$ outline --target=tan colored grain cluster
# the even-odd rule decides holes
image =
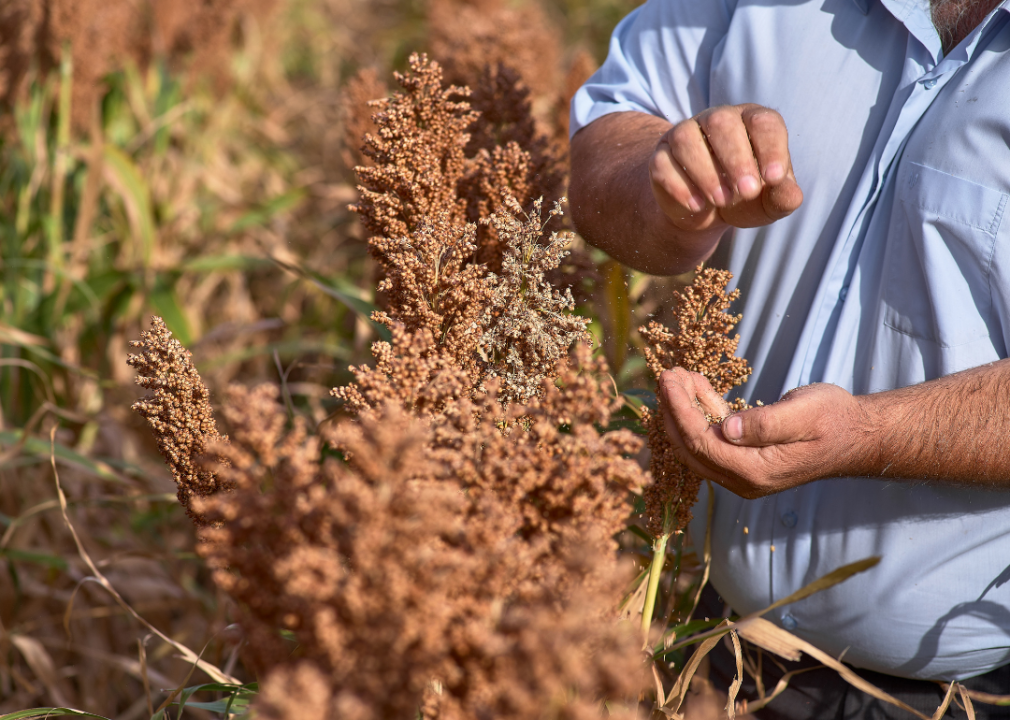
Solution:
[[[244,18],[267,19],[277,4],[276,0],[173,0],[169,3],[150,0],[5,0],[0,5],[0,103],[9,104],[24,91],[32,68],[44,72],[59,65],[64,47],[68,48],[74,65],[73,108],[75,124],[83,129],[89,125],[94,104],[104,95],[104,76],[131,61],[143,67],[156,57],[177,61],[185,60],[201,72],[212,76],[226,74],[234,35]]]
[[[296,420],[291,429],[274,387],[230,390],[223,410],[232,440],[212,447],[230,463],[220,471],[236,490],[199,501],[199,510],[214,523],[200,531],[199,550],[214,570],[216,583],[238,601],[252,654],[267,677],[258,709],[266,718],[411,718],[420,710],[426,718],[595,718],[602,698],[634,702],[641,685],[641,662],[634,634],[613,620],[613,605],[627,579],[616,563],[611,532],[623,517],[612,493],[639,472],[611,454],[621,443],[601,438],[591,423],[605,413],[596,385],[572,376],[573,391],[528,412],[526,422],[543,429],[535,435],[506,418],[475,421],[475,405],[466,397],[434,423],[409,414],[392,402],[337,426],[325,439],[343,454],[321,454],[321,441]],[[563,414],[571,424],[571,441],[558,444],[556,422]],[[300,659],[290,660],[292,646],[276,630],[292,631]]]
[[[542,198],[529,193],[543,189],[545,168],[555,161],[528,121],[528,104],[486,118],[465,101],[472,94],[465,87],[443,86],[441,66],[417,54],[411,58],[411,73],[396,75],[401,91],[377,104],[376,135],[368,135],[364,151],[374,165],[358,168],[361,199],[355,208],[372,234],[368,244],[384,275],[378,288],[388,307],[375,318],[390,327],[399,322],[410,334],[426,329],[434,341],[434,351],[447,353],[470,377],[477,390],[490,378],[502,378],[500,398],[504,404],[529,400],[574,342],[585,339],[586,320],[571,314],[575,302],[569,289],[559,290],[549,280],[566,256],[570,235],[549,231],[550,221],[562,214],[556,201],[545,222],[541,216]],[[480,129],[478,146],[472,147],[472,127]],[[535,152],[527,152],[513,137],[529,143]]]
[[[647,343],[644,351],[649,369],[658,382],[663,371],[678,367],[704,375],[718,394],[722,395],[746,381],[751,372],[746,360],[735,356],[740,336],[729,336],[742,316],[730,314],[729,308],[740,293],[737,289],[727,295],[726,288],[732,276],[728,271],[699,267],[693,282],[677,295],[676,331],[654,320],[638,330]],[[650,466],[653,482],[645,490],[648,530],[655,536],[680,531],[690,522],[701,479],[678,460],[665,430],[661,412],[646,410],[645,423],[651,453]],[[735,410],[744,409],[739,401],[730,405]],[[722,418],[712,418],[712,422],[721,422]]]
[[[542,7],[536,3],[517,3],[506,0],[429,0],[427,11],[429,26],[429,42],[433,56],[444,62],[449,82],[477,89],[479,79],[486,69],[505,65],[520,73],[523,84],[538,96],[550,93],[560,73],[560,44]]]
[[[318,436],[298,416],[290,422],[274,387],[228,390],[222,411],[232,439],[208,443],[193,461],[231,491],[193,499],[193,508],[205,522],[198,545],[219,587],[235,599],[252,661],[266,680],[258,705],[262,717],[372,720],[421,716],[435,720],[598,718],[607,699],[611,716],[632,718],[644,680],[640,641],[631,628],[617,621],[617,607],[631,570],[619,564],[615,537],[627,520],[630,493],[647,482],[647,475],[633,458],[643,443],[628,430],[605,431],[621,403],[602,359],[593,359],[570,293],[547,280],[564,256],[567,238],[548,227],[561,211],[557,203],[543,219],[541,199],[514,197],[517,179],[529,178],[530,155],[515,142],[466,153],[476,114],[464,100],[468,90],[442,86],[440,67],[416,55],[409,73],[396,77],[402,91],[380,105],[366,150],[373,164],[358,170],[362,185],[358,211],[371,233],[370,247],[381,269],[385,309],[374,316],[392,331],[391,341],[373,345],[374,366],[353,368],[355,383],[335,390],[348,416]],[[192,366],[176,363],[161,374],[188,374]],[[294,646],[279,631],[293,632]]]
[[[575,343],[590,340],[585,330],[589,320],[573,314],[575,303],[570,289],[558,290],[550,281],[550,273],[560,267],[570,238],[565,234],[545,233],[546,223],[541,223],[541,203],[536,200],[531,214],[525,218],[517,201],[509,197],[504,208],[494,213],[488,220],[502,249],[500,272],[487,274],[490,297],[480,319],[480,335],[477,351],[482,361],[482,382],[487,378],[501,378],[501,394],[506,402],[525,402],[539,393],[543,380],[554,375],[558,363]],[[561,214],[560,204],[555,204],[547,220]]]
[[[218,433],[209,399],[209,392],[191,361],[191,354],[174,338],[161,318],[153,317],[152,330],[142,332],[140,341],[133,341],[129,344],[140,352],[129,355],[127,363],[138,371],[137,384],[153,392],[133,404],[133,409],[147,420],[156,438],[159,449],[170,469],[177,485],[179,502],[197,523],[204,522],[198,511],[193,510],[193,498],[212,495],[228,485],[213,467],[200,467],[197,460],[207,449],[210,442],[227,440]]]

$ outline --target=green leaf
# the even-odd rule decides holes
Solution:
[[[27,562],[61,569],[66,569],[67,565],[66,561],[61,557],[47,554],[8,548],[0,549],[0,559],[6,558],[15,561]]]
[[[239,217],[232,225],[230,229],[232,233],[240,232],[249,228],[262,225],[269,221],[272,217],[299,204],[305,198],[305,190],[297,188],[272,199],[259,208],[246,213]]]
[[[148,186],[144,181],[141,173],[130,157],[115,145],[107,143],[103,146],[103,159],[108,172],[108,182],[118,193],[124,202],[132,230],[140,241],[143,252],[144,265],[149,266],[155,241],[155,228]]]
[[[185,262],[180,266],[181,271],[196,272],[208,272],[233,270],[247,271],[273,265],[267,258],[237,254],[229,255],[202,256]]]
[[[187,318],[178,301],[174,287],[174,281],[170,281],[166,274],[159,274],[155,282],[155,286],[149,296],[149,300],[157,315],[162,317],[170,331],[183,346],[189,346],[192,341],[192,335]]]
[[[655,410],[658,406],[658,398],[654,392],[644,389],[633,388],[622,392],[621,395],[625,397],[627,401],[635,407],[647,406],[650,410]]]
[[[637,525],[630,524],[625,527],[629,532],[643,540],[651,546],[653,539],[649,534]]]
[[[238,685],[223,683],[207,683],[185,688],[180,692],[178,701],[171,704],[178,706],[181,714],[182,710],[187,707],[196,708],[218,713],[229,713],[239,710],[244,710],[255,696],[258,691],[258,683],[253,683]],[[229,693],[229,697],[214,701],[202,702],[190,702],[190,697],[199,692],[210,692]],[[246,713],[236,713],[242,716]]]
[[[268,344],[261,346],[246,347],[232,353],[223,354],[201,362],[201,369],[210,370],[235,362],[242,362],[255,357],[277,353],[283,356],[302,356],[312,353],[324,354],[339,360],[348,361],[352,355],[348,346],[321,342],[289,341]]]
[[[107,462],[88,458],[65,446],[58,443],[55,446],[55,455],[58,460],[66,464],[91,473],[106,480],[119,483],[128,483],[129,481],[118,473]],[[22,452],[38,455],[48,458],[50,453],[50,442],[36,437],[28,437],[24,443]],[[24,431],[20,430],[0,432],[0,444],[12,446],[20,441]]]
[[[283,268],[308,280],[325,293],[341,302],[368,322],[382,340],[389,342],[392,337],[390,330],[372,319],[372,313],[378,310],[377,306],[359,297],[360,290],[342,279],[338,278],[330,280],[304,267],[273,258],[274,262]]]
[[[86,712],[69,708],[34,708],[32,709],[16,711],[8,714],[0,715],[0,720],[19,720],[32,718],[36,718],[40,719],[53,717],[70,716],[93,718],[100,720],[111,720],[107,717]]]

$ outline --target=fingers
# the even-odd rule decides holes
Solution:
[[[650,170],[654,193],[661,208],[680,227],[706,227],[719,219],[730,226],[749,227],[765,225],[788,215],[800,206],[803,196],[794,176],[788,149],[788,133],[783,119],[776,111],[756,105],[715,107],[676,125],[663,136],[652,158]]]
[[[664,373],[660,381],[663,419],[667,435],[675,449],[679,460],[698,475],[723,483],[729,480],[716,463],[711,461],[707,439],[716,433],[717,429],[710,425],[699,402],[692,373],[678,368]]]
[[[711,153],[721,168],[723,182],[729,187],[731,194],[724,202],[715,204],[721,207],[755,199],[761,194],[762,186],[754,149],[740,110],[736,107],[717,107],[699,115],[697,121],[711,149]]]
[[[762,194],[762,208],[769,219],[776,220],[789,215],[801,205],[803,198],[802,192],[795,180],[788,147],[788,133],[783,117],[773,110],[752,104],[742,111],[742,122],[746,125],[755,157],[765,184]]]
[[[788,147],[788,132],[783,118],[776,111],[757,105],[742,106],[741,122],[746,128],[755,160],[760,169],[761,176],[766,184],[770,186],[785,181],[792,171],[791,162]]]
[[[664,138],[650,160],[650,177],[654,195],[662,211],[681,226],[700,225],[710,224],[714,218],[715,212],[705,197],[686,173],[681,165],[673,156],[669,146]]]

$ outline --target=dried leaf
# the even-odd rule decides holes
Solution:
[[[10,634],[10,641],[20,652],[37,679],[45,686],[50,698],[55,705],[66,706],[70,704],[61,687],[53,659],[39,641],[28,636],[17,634]]]
[[[851,685],[877,699],[900,708],[924,720],[930,720],[928,717],[873,685],[858,675],[847,666],[816,647],[768,621],[756,616],[738,623],[735,628],[749,641],[767,649],[774,647],[790,647],[806,653],[837,672]]]
[[[742,685],[743,679],[743,660],[741,644],[736,630],[730,630],[730,637],[732,641],[734,653],[736,661],[736,676],[729,689],[726,709],[730,720],[735,720],[736,716],[736,698]]]
[[[722,635],[728,630],[729,622],[720,625],[722,632],[718,635],[706,639],[694,652],[684,669],[679,676],[663,707],[669,706],[673,713],[678,712],[688,691],[690,684],[702,661],[720,641]]]
[[[955,686],[959,686],[957,682],[952,684],[947,685],[944,700],[934,713],[931,720],[940,720],[946,712],[953,698],[953,694]]]
[[[975,720],[975,713],[970,695],[968,694],[967,689],[958,683],[956,683],[957,685],[961,700],[963,704],[969,720]]]

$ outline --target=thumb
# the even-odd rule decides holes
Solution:
[[[777,220],[792,214],[803,203],[803,193],[790,169],[786,177],[780,182],[776,184],[766,184],[763,190],[761,198],[764,211],[768,217]]]
[[[722,433],[727,440],[736,445],[752,447],[759,447],[797,442],[808,438],[816,421],[810,415],[808,404],[801,401],[781,401],[771,405],[753,408],[732,415],[722,423]]]

